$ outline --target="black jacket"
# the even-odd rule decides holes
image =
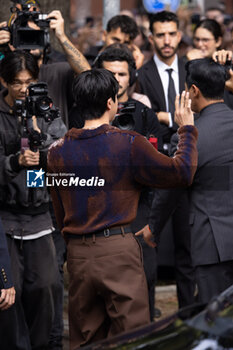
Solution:
[[[166,102],[163,88],[159,73],[156,65],[153,58],[149,61],[139,69],[138,74],[139,92],[146,95],[150,100],[154,112],[166,111]],[[177,125],[174,123],[173,128],[169,128],[166,124],[161,124],[161,133],[163,138],[163,142],[168,143],[170,142],[170,138],[173,133],[177,130]],[[179,80],[179,88],[181,93],[185,87],[185,79],[186,75],[184,63],[181,59],[178,60]]]
[[[1,210],[23,214],[33,215],[44,212],[48,210],[49,196],[46,186],[38,188],[28,188],[26,180],[27,178],[27,168],[20,167],[18,163],[18,159],[21,149],[21,138],[23,134],[23,128],[20,122],[3,98],[7,93],[7,89],[0,92],[0,210]],[[49,145],[59,138],[63,136],[66,131],[66,128],[60,117],[51,122],[47,122],[42,118],[37,118],[37,123],[44,136],[44,141],[40,149],[40,159],[46,163],[47,151]],[[44,168],[44,164],[41,163],[37,168]]]
[[[12,287],[13,286],[11,278],[11,273],[10,260],[6,238],[3,228],[1,220],[0,221],[0,290],[3,289],[7,289]]]

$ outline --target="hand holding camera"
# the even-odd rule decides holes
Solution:
[[[219,50],[214,53],[212,57],[214,61],[219,63],[225,67],[227,71],[228,76],[228,80],[226,80],[225,87],[228,90],[232,92],[233,92],[233,76],[232,61],[233,55],[232,51],[228,50]]]
[[[215,51],[212,57],[214,61],[220,63],[222,65],[229,66],[230,69],[232,65],[232,51],[228,50],[218,50],[220,51]]]
[[[35,152],[29,149],[25,149],[19,156],[19,160],[18,161],[20,166],[22,166],[26,167],[39,165],[39,161],[40,155],[39,150],[38,150]]]
[[[10,41],[10,33],[7,29],[7,22],[1,22],[0,25],[0,45],[4,45],[9,43]]]
[[[48,14],[47,19],[50,20],[50,29],[53,29],[55,32],[56,37],[60,40],[63,40],[65,34],[64,29],[64,20],[62,16],[60,11],[56,10],[55,10]]]

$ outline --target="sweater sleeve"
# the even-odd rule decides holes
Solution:
[[[143,137],[139,135],[134,138],[131,150],[131,157],[132,171],[135,181],[143,185],[159,188],[167,188],[184,187],[189,186],[192,182],[197,166],[198,153],[197,152],[197,139],[198,133],[196,127],[189,125],[180,127],[178,131],[179,139],[178,148],[173,158],[170,158],[160,153]]]
[[[64,209],[60,195],[58,189],[59,188],[55,185],[50,187],[50,193],[51,197],[57,224],[59,229],[62,231],[62,229],[64,226],[64,220],[65,214]],[[61,139],[56,142],[50,146],[47,157],[47,172],[50,173],[56,173],[56,171],[54,171],[54,164],[56,164],[54,160],[56,159],[56,148],[55,146]]]

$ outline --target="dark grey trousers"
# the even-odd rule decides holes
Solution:
[[[196,266],[196,280],[198,287],[198,298],[200,302],[204,303],[208,303],[212,298],[220,293],[226,289],[233,284],[233,261],[225,261],[227,262],[222,262],[215,264]]]

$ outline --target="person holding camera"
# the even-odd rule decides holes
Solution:
[[[55,10],[49,13],[44,21],[54,33],[64,52],[68,62],[51,62],[47,65],[45,56],[46,50],[50,45],[48,28],[44,27],[40,28],[38,24],[37,17],[40,13],[40,8],[38,2],[35,0],[28,0],[22,5],[23,2],[15,1],[15,19],[11,21],[13,23],[8,31],[4,30],[0,30],[0,45],[8,45],[8,50],[14,50],[18,48],[29,50],[37,58],[40,69],[39,76],[39,80],[48,83],[49,94],[53,100],[55,104],[60,110],[62,118],[68,129],[68,110],[73,106],[73,101],[71,88],[75,72],[77,74],[83,71],[90,69],[90,66],[86,59],[82,54],[71,42],[66,35],[64,29],[64,20],[60,11],[59,10]],[[20,20],[19,23],[20,31],[15,26],[15,35],[12,28],[14,24],[14,20],[16,21],[19,15],[26,20],[27,26],[21,27]],[[0,25],[0,29],[6,27],[7,23],[3,21]],[[31,18],[29,14],[31,11],[35,16]],[[42,39],[41,31],[45,31]],[[16,33],[21,33],[19,38]],[[13,42],[13,35],[16,38]],[[30,35],[26,34],[29,30]],[[36,31],[41,34],[38,36]],[[12,45],[14,42],[15,46]]]
[[[118,110],[116,118],[113,122],[115,126],[119,127],[120,129],[133,130],[147,137],[152,136],[159,138],[160,134],[160,126],[155,113],[149,108],[140,102],[129,97],[129,87],[135,83],[136,79],[136,70],[135,61],[131,52],[125,44],[112,44],[105,49],[97,58],[95,61],[94,67],[107,69],[113,73],[119,84],[118,101]],[[77,107],[70,113],[69,118],[71,127],[83,128],[84,121],[77,113]]]
[[[36,59],[28,52],[16,50],[7,54],[0,64],[1,83],[5,87],[0,96],[0,213],[7,239],[11,260],[13,280],[16,291],[16,302],[14,306],[0,314],[0,341],[2,349],[42,349],[47,348],[54,315],[54,307],[53,292],[58,282],[58,270],[54,245],[52,237],[53,226],[49,211],[49,194],[43,183],[43,178],[46,163],[48,146],[65,133],[66,128],[60,117],[48,119],[40,115],[29,115],[30,98],[34,99],[33,105],[37,106],[36,110],[43,110],[46,105],[40,106],[42,96],[47,98],[47,92],[36,100],[36,96],[25,96],[27,90],[35,94],[32,90],[28,88],[29,84],[37,82],[39,69]],[[14,107],[16,100],[25,101],[25,109],[20,117],[15,115]],[[42,181],[41,185],[27,183],[31,172]],[[26,114],[26,127],[24,122]]]
[[[7,44],[12,51],[19,45],[29,50],[36,57],[39,68],[39,81],[47,82],[49,94],[57,107],[59,107],[62,119],[69,129],[68,116],[68,112],[73,104],[72,86],[74,74],[91,68],[82,54],[77,50],[67,37],[64,30],[64,20],[60,11],[54,10],[48,14],[46,19],[38,23],[39,16],[42,16],[39,4],[36,0],[19,1],[14,0],[14,11],[15,20],[11,22],[10,31],[0,30],[0,44]],[[66,257],[66,250],[63,238],[56,225],[54,214],[50,204],[50,211],[55,229],[53,232],[53,237],[56,249],[58,265],[60,273],[60,287],[56,288],[54,297],[55,303],[55,311],[54,324],[51,331],[51,335],[49,345],[51,349],[60,347],[62,349],[63,323],[63,296],[64,290],[63,271],[63,267]],[[57,62],[51,59],[51,55],[46,52],[50,45],[49,36],[49,29],[53,31],[63,50],[66,58],[68,62]],[[6,26],[6,23],[1,23],[0,27]],[[46,25],[40,28],[40,23]],[[50,48],[52,53],[54,51]]]

